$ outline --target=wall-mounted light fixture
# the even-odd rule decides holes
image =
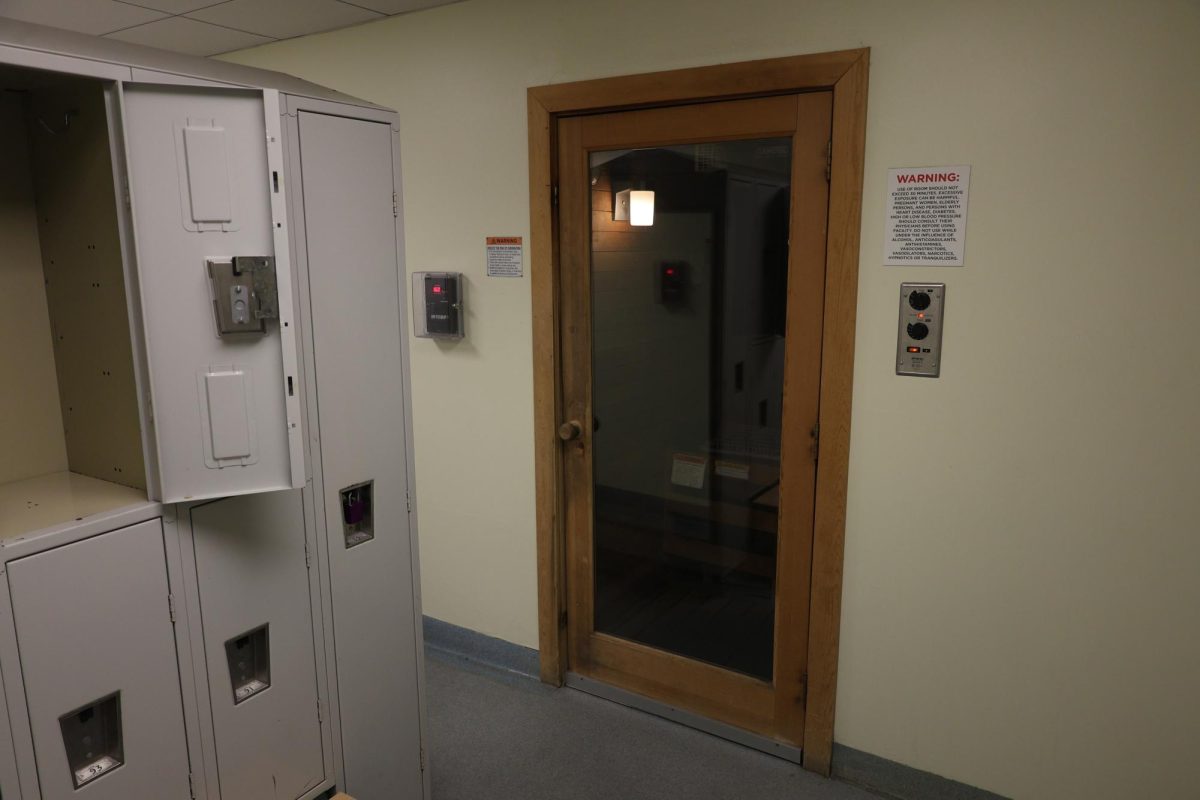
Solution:
[[[627,221],[633,226],[652,226],[654,222],[654,212],[655,192],[651,190],[641,190],[627,189],[616,193],[615,197],[613,217],[614,221]]]

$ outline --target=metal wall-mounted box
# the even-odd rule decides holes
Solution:
[[[464,290],[462,273],[450,272],[415,272],[412,278],[414,332],[417,337],[428,338],[461,339],[464,335]]]
[[[922,283],[906,282],[901,284],[899,300],[899,316],[897,340],[897,375],[936,377],[940,376],[945,283]]]

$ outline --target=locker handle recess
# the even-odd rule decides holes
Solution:
[[[225,646],[230,673],[234,704],[237,705],[260,693],[270,687],[269,625],[263,625],[253,630],[234,637],[226,642]]]
[[[340,503],[342,511],[345,547],[349,549],[374,538],[373,519],[373,480],[346,487],[340,491]]]
[[[120,698],[120,691],[62,716],[59,720],[74,788],[77,789],[113,771],[124,764]]]

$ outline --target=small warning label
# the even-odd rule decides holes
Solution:
[[[502,236],[486,237],[486,260],[487,276],[492,277],[521,277],[523,273],[523,237]]]
[[[884,265],[962,266],[964,262],[965,239],[970,173],[970,165],[889,170],[884,261]]]

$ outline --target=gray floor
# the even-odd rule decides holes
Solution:
[[[788,762],[574,690],[555,690],[526,677],[505,674],[432,651],[427,659],[428,708],[431,733],[430,754],[434,800],[697,800],[878,800],[878,796],[843,783],[822,779]]]

